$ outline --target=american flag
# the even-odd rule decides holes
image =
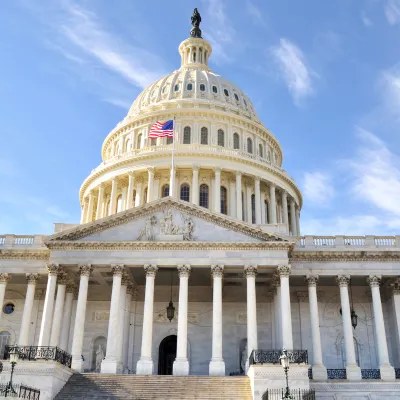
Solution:
[[[150,131],[148,136],[151,140],[153,138],[164,137],[168,137],[172,138],[173,137],[174,129],[174,124],[173,120],[169,120],[165,122],[157,121],[156,123],[151,126]]]

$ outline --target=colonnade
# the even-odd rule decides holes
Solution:
[[[159,172],[153,167],[146,168],[145,175],[131,172],[128,175],[128,182],[126,186],[126,179],[115,177],[111,180],[111,189],[106,195],[104,183],[92,190],[84,200],[81,223],[85,223],[159,199],[167,195],[183,199],[178,186],[187,185],[190,193],[188,201],[208,208],[217,213],[224,213],[234,218],[259,225],[266,224],[285,224],[292,235],[299,236],[300,232],[299,220],[300,216],[300,211],[295,199],[284,189],[278,188],[274,183],[265,181],[257,176],[245,176],[239,171],[233,173],[217,167],[212,170],[213,177],[205,181],[199,182],[200,167],[193,164],[191,181],[179,182],[177,168],[170,169],[168,184],[162,184],[161,178],[163,171]],[[200,185],[207,185],[207,192],[200,193]],[[227,195],[223,199],[221,195],[221,187]],[[222,173],[226,174],[223,182]],[[186,174],[188,169],[184,169]]]

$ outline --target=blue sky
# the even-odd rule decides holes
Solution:
[[[0,200],[0,233],[52,233],[52,222],[79,222],[80,210],[77,191],[85,178],[100,162],[101,144],[108,132],[125,116],[130,105],[143,88],[157,78],[178,68],[181,63],[177,47],[189,34],[192,9],[197,6],[201,12],[203,36],[213,44],[212,69],[238,85],[253,101],[261,119],[280,141],[284,152],[284,168],[295,178],[305,198],[301,219],[302,234],[393,234],[400,232],[400,46],[400,0],[307,0],[301,1],[229,0],[117,0],[68,0],[50,1],[14,0],[3,3],[0,18]]]

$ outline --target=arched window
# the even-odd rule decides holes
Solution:
[[[240,149],[240,138],[238,133],[234,133],[233,138],[233,145],[234,149]]]
[[[148,188],[146,187],[144,191],[143,205],[144,204],[148,203],[147,202],[147,198]]]
[[[166,144],[168,145],[173,143],[173,138],[171,137],[167,137]]]
[[[206,88],[205,84],[200,84],[200,91],[204,92],[206,89]]]
[[[220,200],[221,204],[220,211],[221,213],[227,215],[227,190],[225,187],[221,186],[220,191]]]
[[[188,184],[183,184],[181,185],[180,194],[180,199],[185,201],[189,201],[190,197],[190,188]]]
[[[263,148],[262,144],[259,144],[259,156],[262,157],[263,157]]]
[[[234,95],[235,99],[238,103],[239,99],[239,98],[237,94],[235,92]]]
[[[142,144],[142,134],[139,134],[137,138],[137,142],[136,147],[138,149],[140,149]]]
[[[119,195],[117,198],[117,212],[121,212],[122,211],[123,203],[122,199],[122,195]]]
[[[254,225],[255,221],[255,196],[253,193],[251,197],[251,201],[252,217],[252,222]]]
[[[206,127],[202,127],[201,130],[201,144],[208,145],[208,129]]]
[[[200,185],[199,198],[199,205],[203,207],[208,208],[209,206],[209,189],[208,185],[204,184],[202,184]]]
[[[184,127],[183,142],[183,144],[190,144],[191,142],[191,128],[189,126],[185,126],[187,127]]]
[[[169,184],[165,184],[162,188],[161,198],[162,197],[168,197],[169,195]]]
[[[131,140],[129,137],[126,142],[126,144],[125,151],[128,152],[131,150]]]
[[[188,83],[187,86],[187,90],[190,91],[191,91],[193,87],[192,83]]]
[[[251,138],[248,138],[247,141],[247,149],[248,153],[252,154],[253,152],[253,144]]]
[[[212,88],[213,93],[218,93],[218,91],[217,86],[213,85]]]
[[[2,331],[1,333],[0,331],[0,356],[2,360],[4,357],[5,346],[6,346],[10,344],[11,335],[10,333],[6,331]]]
[[[226,97],[227,96],[228,98],[229,94],[229,91],[226,89],[224,89],[224,93]]]
[[[179,91],[179,84],[175,84],[174,89],[175,92]]]
[[[221,129],[219,129],[217,133],[218,133],[218,145],[224,147],[224,131]]]

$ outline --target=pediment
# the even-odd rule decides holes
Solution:
[[[48,237],[46,243],[49,247],[54,242],[59,243],[63,241],[78,241],[82,243],[111,243],[174,242],[245,243],[249,244],[254,243],[272,242],[281,244],[292,245],[294,242],[285,237],[265,232],[259,228],[223,215],[214,213],[204,208],[179,200],[173,199],[169,197],[152,202],[140,207],[130,209],[96,221],[54,234]]]

